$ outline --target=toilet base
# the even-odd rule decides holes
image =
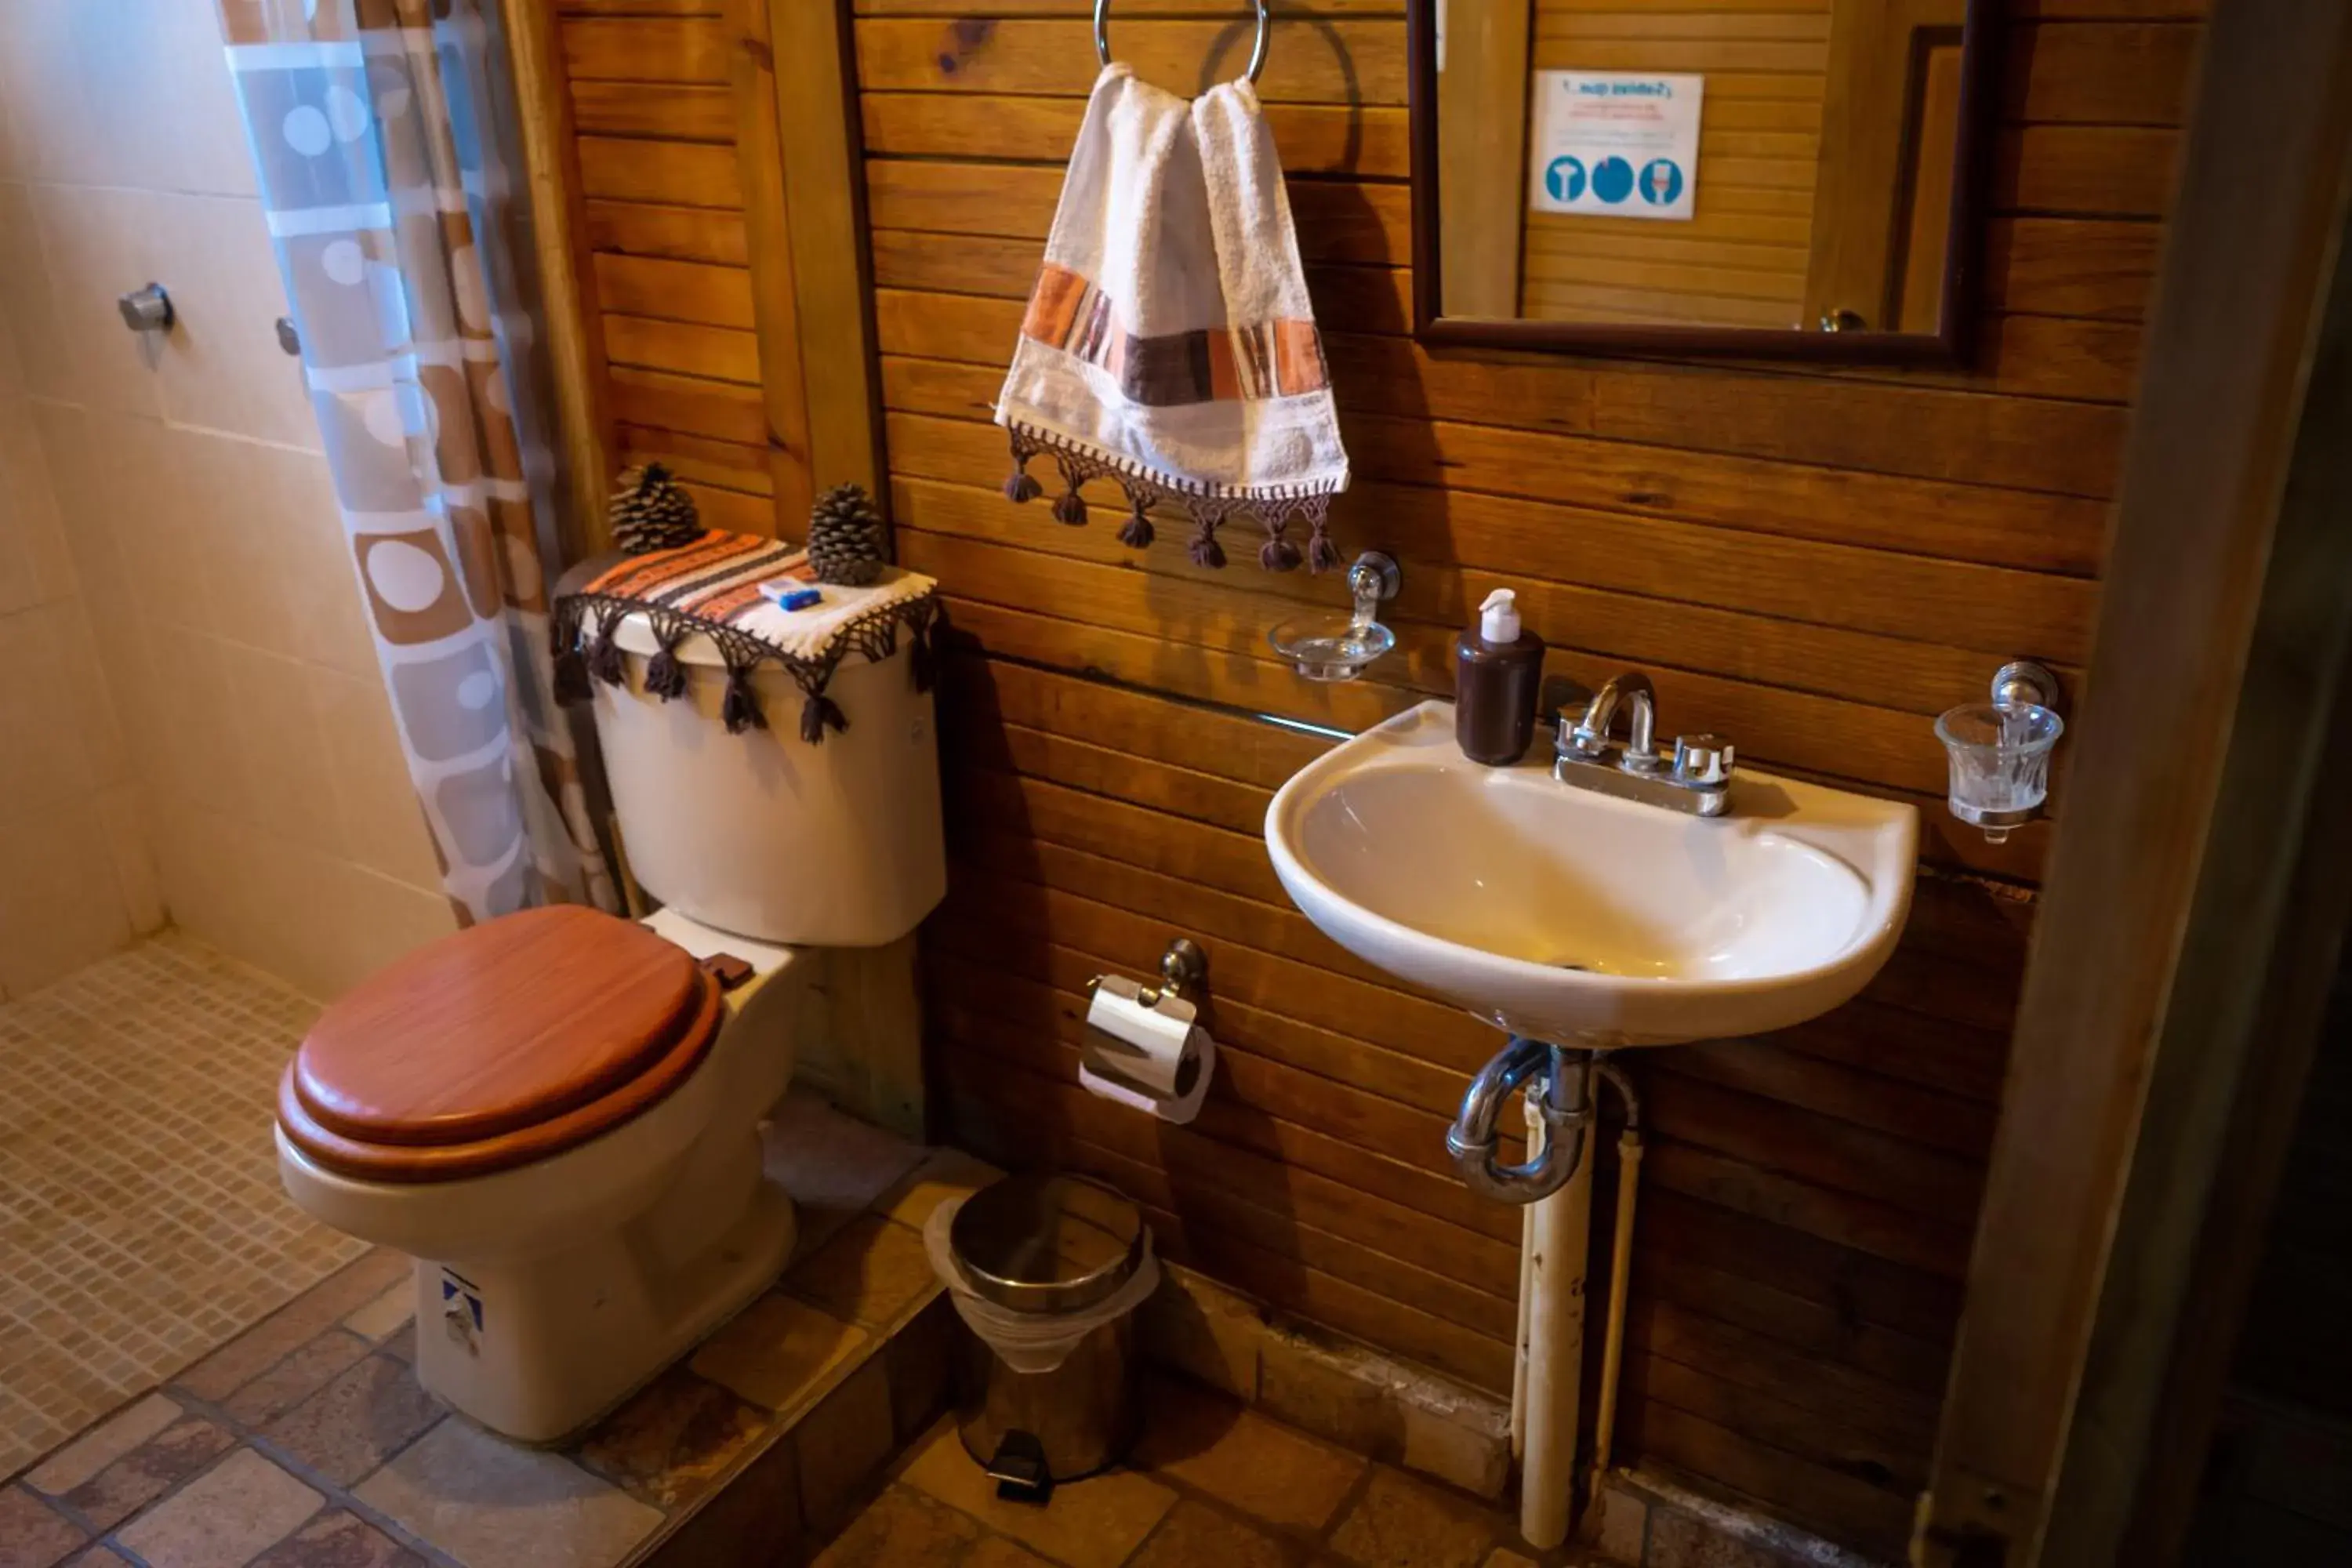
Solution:
[[[757,1176],[734,1223],[711,1241],[674,1263],[661,1256],[678,1233],[662,1222],[674,1207],[666,1203],[636,1224],[558,1252],[526,1258],[415,1261],[417,1374],[425,1389],[484,1426],[526,1445],[559,1444],[603,1416],[775,1281],[790,1256],[797,1231],[793,1202],[778,1183]]]

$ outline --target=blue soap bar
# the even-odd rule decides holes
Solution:
[[[823,595],[820,589],[793,582],[788,578],[763,582],[759,584],[761,592],[786,611],[799,611],[822,603]]]

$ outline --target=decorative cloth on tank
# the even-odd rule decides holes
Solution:
[[[1349,482],[1324,353],[1306,287],[1281,169],[1255,91],[1245,80],[1220,85],[1191,102],[1139,80],[1116,62],[1104,69],[1093,90],[994,418],[1007,429],[1015,466],[1005,491],[1017,503],[1037,499],[1045,488],[1027,469],[1032,458],[1050,455],[1065,481],[1053,515],[1071,526],[1088,521],[1081,489],[1088,479],[1110,478],[1123,489],[1130,512],[1118,538],[1132,549],[1153,542],[1152,507],[1166,500],[1183,508],[1193,526],[1189,553],[1198,565],[1223,567],[1219,529],[1239,517],[1264,530],[1257,559],[1267,570],[1330,569],[1340,559],[1325,529],[1330,500]],[[1304,552],[1288,531],[1302,520],[1309,534]]]
[[[551,634],[558,698],[568,702],[587,700],[592,678],[614,686],[625,683],[625,661],[614,634],[630,616],[643,616],[657,645],[646,671],[646,689],[666,702],[688,690],[682,647],[699,637],[716,651],[729,676],[720,713],[730,734],[767,727],[751,678],[761,664],[773,663],[790,674],[805,696],[798,732],[808,744],[821,743],[827,730],[845,730],[850,720],[825,692],[835,669],[850,653],[876,662],[894,655],[902,631],[912,637],[912,677],[919,691],[931,687],[935,638],[945,618],[932,578],[888,567],[873,584],[860,586],[818,585],[805,550],[782,541],[713,530],[688,544],[633,557],[602,556],[567,574],[553,602]],[[760,584],[782,578],[819,586],[823,603],[803,612],[785,612],[761,592]]]

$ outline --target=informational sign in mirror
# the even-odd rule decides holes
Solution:
[[[1964,349],[1981,252],[1986,147],[2000,107],[1990,26],[2003,0],[1409,0],[1415,334],[1425,342],[1468,346],[1784,354],[1819,360],[1952,360]]]
[[[1705,77],[1541,69],[1535,74],[1530,204],[1537,212],[1688,221],[1694,216]]]

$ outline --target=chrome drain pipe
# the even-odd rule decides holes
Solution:
[[[1580,1169],[1592,1114],[1589,1085],[1594,1053],[1517,1037],[1474,1078],[1446,1138],[1447,1150],[1465,1184],[1481,1195],[1514,1205],[1533,1205],[1559,1192]],[[1499,1163],[1497,1122],[1511,1095],[1525,1088],[1544,1129],[1539,1150],[1531,1135],[1528,1160],[1514,1166]]]

